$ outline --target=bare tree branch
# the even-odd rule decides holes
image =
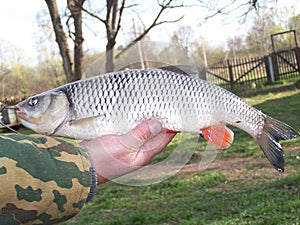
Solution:
[[[138,4],[130,4],[132,5],[128,5],[125,7],[123,8],[127,8],[126,9],[134,7],[140,5]]]
[[[125,0],[122,0],[122,2],[119,12],[119,16],[117,25],[115,33],[115,38],[116,38],[119,31],[121,27],[121,21],[123,14],[123,13],[125,6]]]
[[[233,5],[236,1],[237,0],[234,0],[232,1],[226,5],[216,10],[214,5],[213,11],[216,11],[210,15],[205,17],[204,20],[207,20],[214,17],[219,14],[224,14],[222,15],[227,14],[229,14],[225,12],[225,8],[226,9]]]
[[[219,1],[215,2],[211,7],[206,6],[207,2],[199,0],[200,4],[205,8],[209,9],[212,13],[205,17],[204,20],[205,21],[218,15],[227,15],[231,14],[236,11],[241,14],[236,17],[241,18],[245,18],[242,20],[245,20],[250,12],[254,10],[258,11],[260,7],[258,3],[259,3],[259,0],[245,0],[244,3],[240,3],[238,6],[234,7],[240,1],[234,0],[233,0],[224,5],[223,6],[216,9],[216,5],[217,5]],[[277,4],[277,0],[273,0],[276,2]]]
[[[67,28],[68,32],[68,36],[74,43],[75,39],[73,36],[74,36],[74,32],[71,31],[70,21],[72,17],[69,15],[67,20],[66,23]]]
[[[83,7],[81,9],[86,13],[91,16],[105,24],[106,22],[107,21],[103,19],[99,17],[99,16],[92,12],[88,10]]]
[[[163,3],[159,3],[159,0],[157,0],[158,5],[161,7],[161,8],[157,15],[150,26],[148,28],[144,29],[144,31],[129,44],[119,52],[116,56],[117,59],[122,53],[123,53],[131,47],[138,41],[142,40],[149,32],[151,29],[162,24],[169,23],[174,23],[180,21],[183,17],[182,15],[180,18],[173,20],[167,20],[158,22],[158,21],[162,14],[166,9],[171,9],[181,7],[183,7],[183,3],[182,5],[173,5],[172,7],[171,2],[172,4],[173,0],[168,0],[166,3],[166,0],[163,0]]]

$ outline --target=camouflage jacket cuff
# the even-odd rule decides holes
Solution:
[[[88,154],[75,144],[70,143],[62,140],[42,135],[2,134],[0,140],[0,224],[55,224],[66,220],[76,215],[84,205],[89,195],[93,196],[95,183],[93,176],[93,170]]]
[[[90,191],[86,200],[86,202],[90,201],[96,194],[98,182],[97,176],[95,168],[93,161],[91,157],[89,157],[89,158],[91,165],[91,169],[90,169],[92,176],[92,181]]]

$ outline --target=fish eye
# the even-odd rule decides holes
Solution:
[[[39,100],[38,97],[31,97],[33,98],[29,99],[28,104],[29,106],[33,107],[37,104]]]

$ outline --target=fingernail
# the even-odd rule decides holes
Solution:
[[[149,129],[152,135],[157,135],[162,129],[162,127],[160,122],[153,120],[155,121],[151,121],[149,125]]]

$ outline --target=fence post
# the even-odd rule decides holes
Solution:
[[[230,85],[231,90],[234,90],[234,79],[232,65],[231,65],[229,60],[227,60],[228,70],[229,71]]]
[[[263,60],[264,59],[265,66],[267,77],[268,83],[270,84],[274,83],[275,79],[274,81],[274,72],[272,62],[272,57],[270,55],[264,56]]]
[[[207,68],[206,66],[202,66],[200,67],[196,67],[196,69],[197,77],[204,80],[207,80]]]
[[[276,52],[272,52],[271,54],[272,62],[273,73],[274,75],[274,80],[280,80],[279,69],[277,58]]]
[[[296,58],[298,70],[299,76],[300,74],[300,48],[298,47],[295,48]]]

